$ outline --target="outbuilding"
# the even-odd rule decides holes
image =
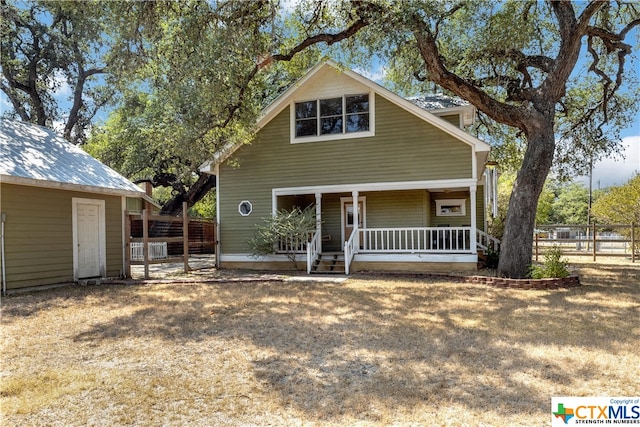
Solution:
[[[139,210],[146,196],[144,191],[121,175],[47,128],[18,121],[0,120],[0,206],[2,223],[1,250],[2,291],[76,281],[83,279],[116,277],[124,274],[125,210]]]

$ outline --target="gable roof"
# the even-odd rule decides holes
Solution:
[[[485,162],[491,147],[488,144],[428,111],[423,106],[401,97],[369,79],[349,69],[345,69],[333,61],[326,60],[316,65],[265,108],[257,123],[258,130],[266,125],[294,100],[296,92],[309,85],[316,76],[329,69],[342,73],[367,87],[375,93],[448,134],[473,147],[476,153],[483,153],[482,157]],[[222,162],[231,156],[242,144],[227,145],[217,152],[212,160],[204,163],[199,170],[205,172],[210,172],[213,166]],[[458,108],[469,109],[474,107],[462,100],[459,105],[443,107],[446,109],[453,110]],[[468,123],[468,117],[463,114],[463,120]],[[483,165],[479,165],[482,170]]]
[[[144,191],[126,178],[77,147],[62,138],[49,129],[29,123],[10,120],[0,120],[0,182],[43,187],[135,197],[144,197]]]
[[[262,128],[265,125],[291,103],[294,95],[299,89],[307,84],[319,73],[329,68],[338,71],[355,80],[363,85],[368,87],[375,93],[449,134],[467,143],[476,147],[476,151],[490,151],[490,146],[484,142],[467,133],[459,128],[439,118],[435,115],[428,111],[390,91],[382,86],[355,72],[344,68],[329,59],[318,64],[314,67],[304,76],[300,80],[290,87],[264,110],[262,115],[257,124],[258,128]]]

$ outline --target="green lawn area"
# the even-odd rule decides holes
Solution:
[[[550,426],[552,396],[634,396],[640,389],[640,263],[595,264],[583,261],[574,264],[584,285],[578,288],[545,291],[502,289],[413,277],[355,276],[341,283],[291,279],[283,281],[88,286],[70,287],[5,297],[2,301],[2,366],[0,370],[0,400],[3,425],[198,425],[427,425]]]

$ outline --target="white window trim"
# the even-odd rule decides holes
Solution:
[[[436,200],[436,216],[466,216],[466,199],[442,199],[440,200]],[[442,212],[442,205],[456,205],[460,207],[460,212]]]
[[[252,202],[248,200],[242,200],[238,205],[238,211],[241,216],[245,217],[250,216],[253,211],[253,209]],[[242,205],[245,205],[243,204],[248,204],[249,206],[249,211],[248,213],[244,213],[242,210]]]
[[[320,97],[312,99],[295,99],[291,101],[290,108],[290,140],[291,144],[296,144],[314,142],[338,140],[360,138],[371,137],[375,136],[375,92],[368,92],[369,98],[369,131],[332,134],[313,136],[295,137],[295,130],[296,119],[295,114],[295,104],[302,102],[316,101],[324,99],[329,99],[338,97]],[[343,112],[346,97],[351,96],[362,95],[366,92],[360,92],[358,93],[348,93],[342,95],[343,103]],[[342,114],[346,117],[346,112]]]
[[[340,197],[341,213],[341,241],[345,243],[346,237],[344,231],[346,225],[345,210],[345,204],[353,204],[353,197]],[[362,220],[363,228],[367,229],[367,223],[366,218],[367,220],[366,209],[366,196],[358,196],[358,203],[362,201],[363,205]]]

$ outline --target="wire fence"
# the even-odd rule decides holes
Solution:
[[[549,248],[559,247],[565,255],[578,256],[592,256],[594,261],[600,256],[619,256],[630,257],[633,263],[640,255],[640,237],[638,224],[594,224],[575,224],[537,225],[534,238],[534,254],[536,262]]]

